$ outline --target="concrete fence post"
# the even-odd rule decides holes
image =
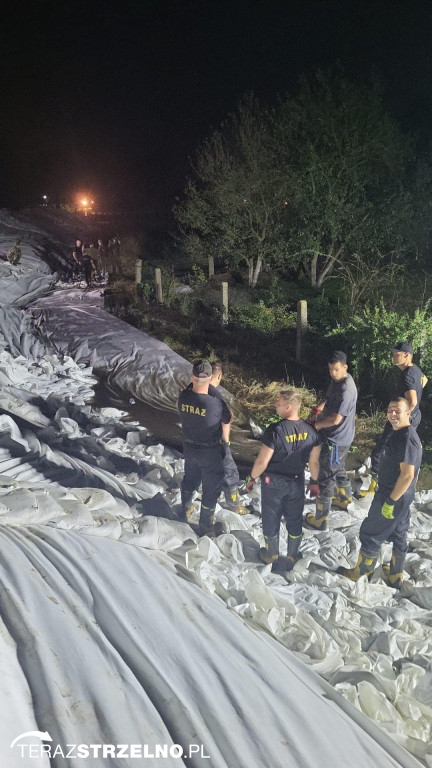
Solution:
[[[214,258],[213,256],[209,256],[208,259],[208,270],[209,278],[212,278],[214,275]]]
[[[307,300],[300,300],[297,304],[297,324],[296,347],[296,361],[300,362],[303,355],[303,349],[305,338],[307,331]]]
[[[137,285],[142,283],[142,263],[143,263],[141,258],[137,257],[135,265],[135,282]]]
[[[222,325],[226,325],[228,321],[228,282],[222,282]]]
[[[155,269],[156,289],[156,297],[157,303],[162,304],[163,304],[162,281],[161,271],[160,267]]]

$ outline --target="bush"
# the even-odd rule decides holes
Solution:
[[[196,264],[192,264],[192,274],[188,274],[188,281],[190,286],[195,290],[200,290],[206,286],[208,282],[208,278],[206,274],[200,266]]]
[[[179,306],[179,298],[180,294],[176,293],[179,283],[174,273],[174,269],[172,268],[165,268],[161,270],[163,304],[167,307]]]
[[[269,282],[268,287],[259,289],[259,294],[262,298],[266,306],[270,307],[284,305],[291,303],[294,297],[298,292],[297,285],[293,295],[292,285],[277,273],[272,272],[269,278]]]
[[[336,326],[337,319],[341,314],[340,309],[335,303],[331,302],[326,295],[320,295],[307,300],[308,318],[308,325],[323,333],[328,333]]]
[[[137,284],[137,289],[141,298],[145,304],[149,304],[155,297],[155,285],[147,281]]]
[[[286,328],[295,327],[296,323],[296,313],[287,311],[284,307],[279,306],[267,307],[261,299],[258,303],[253,302],[249,302],[237,307],[233,308],[230,313],[230,324],[248,328],[265,333],[274,333]]]
[[[412,344],[415,353],[420,353],[419,361],[423,370],[430,379],[432,372],[432,320],[428,302],[424,308],[402,313],[387,311],[382,299],[378,306],[366,307],[361,315],[354,315],[350,322],[342,328],[335,329],[327,334],[327,338],[334,340],[335,345],[346,350],[350,357],[350,366],[354,376],[365,389],[370,388],[372,394],[380,396],[388,393],[388,384],[391,380],[390,351],[396,342],[408,339]]]

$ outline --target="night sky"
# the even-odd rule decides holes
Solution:
[[[180,195],[189,169],[188,158],[200,141],[232,111],[247,89],[272,102],[281,93],[292,92],[301,73],[338,64],[352,78],[365,81],[374,70],[385,82],[387,103],[406,129],[417,132],[425,147],[429,145],[432,116],[432,2],[419,0],[302,0],[230,0],[140,0],[72,2],[68,0],[15,0],[2,13],[0,37],[1,76],[0,81],[2,117],[0,123],[0,206],[16,206],[39,200],[44,193],[54,198],[71,198],[78,190],[91,189],[102,207],[127,206],[146,210],[149,222],[166,223],[176,195]]]

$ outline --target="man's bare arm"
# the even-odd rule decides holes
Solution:
[[[224,442],[229,443],[230,439],[230,436],[231,422],[227,424],[222,423],[222,438]]]
[[[398,501],[408,489],[413,481],[415,476],[415,466],[404,462],[400,463],[400,473],[395,485],[389,496],[394,501]]]
[[[259,453],[255,461],[251,471],[251,479],[257,479],[267,468],[268,464],[274,453],[274,449],[270,448],[266,445],[262,445]]]
[[[409,403],[410,411],[414,409],[418,402],[417,394],[415,390],[412,389],[405,392],[404,391],[404,396],[408,402]]]
[[[333,413],[323,418],[318,417],[314,428],[318,431],[323,428],[331,427],[340,424],[343,418],[341,414],[337,413]]]
[[[319,461],[321,449],[321,446],[315,446],[312,450],[310,454],[309,461],[309,468],[311,476],[311,482],[317,482],[319,473]]]

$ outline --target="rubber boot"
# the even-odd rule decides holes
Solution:
[[[350,481],[344,477],[342,478],[336,478],[336,495],[332,499],[332,505],[340,509],[345,510],[347,509],[349,503],[352,502],[352,490]]]
[[[286,571],[291,571],[297,561],[301,559],[302,555],[299,553],[299,549],[302,539],[302,534],[296,536],[288,535],[288,543],[287,556]]]
[[[210,508],[201,504],[201,508],[198,528],[197,532],[199,536],[217,536],[223,534],[223,525],[219,522],[215,523],[214,520],[215,508]]]
[[[178,516],[179,521],[183,522],[187,522],[194,509],[192,498],[193,498],[193,493],[189,491],[186,493],[182,491],[181,494],[181,512]]]
[[[185,516],[188,520],[192,514],[194,510],[194,506],[192,502],[191,502],[190,506],[185,510]]]
[[[398,551],[393,546],[393,550],[390,564],[382,566],[382,569],[384,573],[384,579],[388,585],[396,589],[400,589],[403,579],[404,562],[405,562],[406,553]]]
[[[370,482],[369,486],[366,490],[360,491],[358,495],[360,499],[361,498],[365,498],[368,494],[374,494],[377,488],[378,483],[377,480],[377,475],[374,473],[372,473]]]
[[[275,563],[278,559],[279,555],[279,535],[272,537],[264,536],[265,542],[265,548],[260,548],[259,553],[259,557],[261,561],[267,564],[271,564]]]
[[[378,557],[378,554],[374,555],[369,554],[361,550],[359,554],[358,562],[355,567],[348,569],[341,567],[337,568],[337,573],[345,576],[353,581],[357,582],[361,576],[365,575],[369,577],[374,571]]]
[[[225,498],[226,506],[232,511],[240,515],[249,514],[249,509],[245,505],[241,504],[241,498],[237,487],[229,488],[229,493],[227,490],[225,493]]]
[[[307,526],[314,529],[323,531],[327,529],[327,523],[332,501],[330,497],[321,496],[317,498],[316,505],[316,514],[310,513],[306,514],[305,522]]]
[[[194,507],[192,502],[186,507],[186,509],[184,504],[182,504],[182,507],[181,512],[178,512],[178,521],[180,522],[187,523],[190,517],[194,510]]]

